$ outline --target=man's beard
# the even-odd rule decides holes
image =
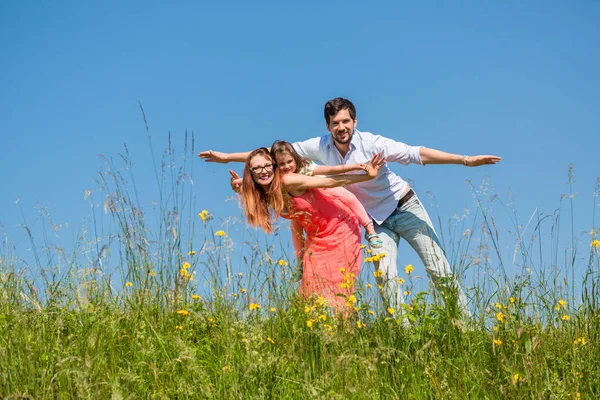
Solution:
[[[351,142],[353,136],[353,132],[350,132],[347,139],[343,141],[339,140],[335,135],[332,135],[333,141],[339,144],[347,144]]]

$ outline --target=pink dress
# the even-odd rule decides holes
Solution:
[[[306,234],[305,250],[303,261],[303,272],[300,293],[306,296],[320,295],[326,298],[329,304],[339,311],[344,311],[347,296],[354,294],[354,280],[359,274],[362,261],[362,256],[360,248],[361,240],[361,227],[355,212],[348,207],[348,202],[344,200],[344,188],[333,188],[329,189],[309,189],[302,196],[290,198],[290,213],[284,217],[300,222]],[[338,295],[343,294],[346,298]]]

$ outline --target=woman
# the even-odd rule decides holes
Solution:
[[[244,211],[250,225],[260,227],[269,234],[273,231],[272,222],[274,217],[283,216],[299,223],[306,233],[305,245],[295,246],[304,266],[300,293],[306,295],[318,294],[324,296],[336,310],[343,310],[345,299],[336,295],[341,293],[347,297],[354,292],[353,284],[345,284],[345,278],[358,276],[362,260],[360,249],[360,226],[357,216],[336,191],[330,191],[326,189],[355,183],[373,179],[384,162],[379,153],[364,167],[366,174],[339,175],[328,177],[307,176],[295,173],[281,174],[274,159],[266,148],[260,148],[250,153],[245,163],[243,181],[240,192],[242,196]]]

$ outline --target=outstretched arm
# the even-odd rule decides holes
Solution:
[[[205,162],[230,163],[228,162],[245,162],[250,152],[227,153],[210,150],[206,151],[203,151],[197,154],[199,157],[205,160]]]
[[[495,164],[501,160],[501,157],[490,155],[484,155],[470,156],[448,153],[434,149],[422,147],[420,150],[420,154],[421,160],[424,165],[429,164],[462,164],[466,166],[472,167],[490,164]]]
[[[366,174],[337,175],[329,177],[324,177],[306,176],[294,173],[285,175],[282,177],[286,190],[293,196],[298,196],[303,194],[307,189],[322,188],[329,188],[367,181],[376,177],[380,167],[386,163],[381,153],[377,153],[364,168]]]
[[[314,175],[336,175],[341,174],[352,171],[360,170],[364,170],[366,164],[343,164],[339,165],[332,166],[322,165],[316,165],[314,169]]]

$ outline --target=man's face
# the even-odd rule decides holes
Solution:
[[[343,109],[336,114],[330,118],[329,124],[327,125],[327,129],[332,135],[334,141],[339,144],[346,144],[350,143],[357,121],[352,119],[350,115],[349,110]]]

